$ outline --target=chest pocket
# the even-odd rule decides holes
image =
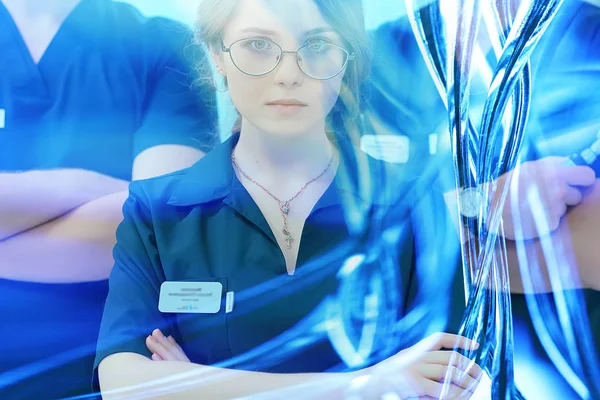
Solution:
[[[218,312],[214,313],[176,313],[175,320],[179,343],[188,357],[192,362],[207,365],[213,364],[227,359],[231,357],[231,353],[228,340],[226,312],[226,294],[228,290],[228,280],[225,278],[199,278],[195,279],[180,280],[179,282],[192,283],[217,282],[222,284],[222,291],[220,294],[220,307]]]

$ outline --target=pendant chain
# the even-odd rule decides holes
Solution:
[[[297,197],[305,190],[307,186],[321,178],[330,168],[332,164],[334,156],[333,150],[329,161],[325,169],[321,173],[304,184],[291,198],[286,201],[281,200],[265,187],[243,171],[237,162],[235,155],[235,148],[231,155],[232,162],[235,167],[244,177],[267,193],[271,197],[278,202],[280,211],[281,211],[283,219],[283,227],[282,232],[285,237],[286,245],[287,249],[291,249],[293,240],[287,225],[287,218],[290,211],[291,203]]]

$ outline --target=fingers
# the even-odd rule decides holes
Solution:
[[[178,355],[178,358],[182,361],[186,362],[190,362],[189,358],[187,356],[183,350],[180,346],[171,335],[167,339],[173,346],[173,348]]]
[[[148,348],[153,354],[152,360],[176,361],[189,362],[189,360],[181,348],[171,336],[168,338],[157,328],[153,333],[146,338],[146,344]]]
[[[146,338],[146,346],[153,354],[152,360],[179,361],[175,353],[171,351],[172,345],[164,336],[160,330],[156,330]]]
[[[156,339],[150,334],[146,339],[146,345],[150,352],[152,352],[152,360],[157,361],[178,361],[175,356],[166,348],[164,346],[160,341]]]
[[[552,188],[549,188],[545,198],[540,203],[530,204],[531,208],[543,213],[541,214],[546,220],[550,232],[552,232],[558,228],[562,218],[567,213],[567,207],[579,204],[583,198],[581,193],[578,189],[563,183],[556,182]],[[538,232],[541,236],[547,232],[538,226]]]
[[[580,190],[574,187],[570,186],[566,189],[565,194],[565,196],[564,201],[567,206],[573,206],[577,205],[583,200],[583,196]]]
[[[434,352],[430,352],[424,355],[422,361],[429,364],[434,364],[442,366],[452,366],[457,368],[466,373],[476,380],[480,380],[484,372],[479,365],[472,360],[459,353],[452,351],[436,351]]]
[[[432,364],[425,364],[421,370],[422,376],[433,381],[442,382],[449,382],[461,388],[474,392],[479,382],[467,373],[454,366],[447,366]]]
[[[442,348],[451,349],[456,349],[473,350],[479,347],[478,343],[465,337],[457,335],[446,333],[441,332],[432,335],[425,339],[431,346],[430,350],[441,350]]]
[[[560,174],[563,178],[566,183],[573,186],[582,186],[586,187],[594,184],[596,178],[595,173],[593,169],[587,166],[575,166],[571,167],[565,167],[560,170]]]
[[[549,219],[548,223],[550,227],[551,231],[553,231],[557,229],[563,216],[567,213],[567,205],[563,199],[558,204],[554,205],[549,215]]]
[[[443,383],[435,382],[431,380],[425,380],[423,383],[424,394],[432,397],[436,399],[467,399],[471,397],[472,393],[469,391],[451,384],[447,383]]]

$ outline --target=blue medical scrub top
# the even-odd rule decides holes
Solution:
[[[533,160],[549,156],[568,156],[575,152],[580,152],[594,142],[600,126],[600,7],[578,0],[564,4],[532,55],[532,71],[533,75],[532,100],[523,150],[524,160]],[[410,157],[407,167],[420,172],[433,170],[433,174],[447,175],[452,172],[450,154],[439,152],[433,157],[428,154],[427,137],[447,116],[447,112],[438,94],[418,48],[407,17],[383,25],[372,33],[377,56],[374,61],[373,78],[369,85],[369,109],[392,134],[410,135],[411,141]],[[519,364],[525,365],[533,360],[533,367],[544,371],[544,378],[556,384],[554,391],[556,398],[574,398],[575,394],[550,361],[535,332],[524,295],[512,294],[512,309],[515,327],[515,353]],[[588,316],[595,348],[587,350],[600,354],[600,291],[587,289],[577,291],[585,299],[584,310]],[[600,164],[596,163],[596,176],[600,176]],[[538,296],[551,298],[550,293]]]
[[[118,229],[115,262],[110,278],[110,289],[103,316],[95,366],[112,353],[131,352],[150,357],[144,340],[156,327],[175,338],[193,363],[246,370],[285,373],[344,371],[349,369],[337,351],[336,341],[328,338],[325,320],[337,321],[319,306],[341,293],[342,306],[347,312],[347,338],[354,347],[361,337],[361,314],[371,303],[367,291],[378,275],[384,287],[379,293],[379,304],[386,304],[388,312],[378,311],[376,344],[387,343],[391,354],[422,339],[426,329],[457,331],[464,313],[464,288],[458,253],[458,238],[441,195],[428,183],[399,179],[390,166],[359,153],[370,167],[373,187],[383,191],[363,192],[360,188],[356,164],[348,155],[357,150],[345,143],[339,143],[342,160],[333,182],[316,204],[306,221],[301,237],[296,271],[292,277],[287,274],[284,257],[268,224],[257,205],[237,178],[231,163],[231,154],[240,135],[236,134],[189,169],[162,177],[133,183],[124,210],[124,220]],[[223,288],[216,293],[222,304],[218,312],[201,314],[159,310],[159,299],[170,296],[160,288],[166,282],[200,283],[219,282]],[[365,230],[350,229],[353,213],[346,213],[352,203],[367,211]],[[394,336],[389,326],[414,311],[413,319],[406,319],[402,334]],[[227,295],[234,292],[231,312],[227,312]],[[358,254],[366,256],[362,264],[353,262]],[[388,173],[388,179],[378,179]]]
[[[133,160],[143,150],[162,144],[188,145],[204,151],[210,151],[216,124],[214,96],[191,88],[195,75],[193,67],[203,56],[196,46],[190,46],[191,33],[174,21],[158,18],[147,19],[130,5],[105,0],[82,0],[65,21],[38,65],[34,63],[10,15],[0,1],[0,108],[4,117],[0,124],[0,172],[58,168],[81,168],[127,180],[131,179]],[[65,284],[43,284],[0,279],[0,371],[0,399],[54,399],[88,393],[101,315],[108,288],[107,281]]]
[[[142,150],[165,143],[186,145],[209,151],[215,126],[212,97],[190,88],[196,76],[190,69],[203,56],[198,46],[189,46],[192,34],[180,24],[161,18],[147,19],[131,6],[106,0],[82,0],[65,21],[39,63],[35,64],[7,10],[0,4],[0,108],[5,110],[5,126],[0,131],[0,171],[63,168],[83,168],[130,181],[133,160]]]
[[[533,55],[532,64],[536,73],[533,83],[531,114],[528,124],[529,156],[535,159],[551,155],[558,156],[568,156],[575,152],[579,152],[595,141],[600,128],[600,92],[596,90],[600,77],[600,7],[579,0],[565,3],[539,44],[539,49]],[[596,169],[596,175],[600,177],[600,171]]]
[[[596,89],[600,80],[600,7],[581,1],[566,2],[540,43],[539,51],[534,54],[532,65],[538,70],[534,82],[531,112],[526,147],[528,159],[536,159],[548,156],[568,156],[581,151],[595,141],[600,128],[600,92]],[[552,365],[533,327],[532,316],[527,307],[525,295],[512,295],[516,342],[516,351],[522,358],[526,355],[539,363],[541,369],[545,364],[548,372],[546,376],[556,383],[561,382],[555,389],[556,398],[568,398],[576,395]],[[566,291],[564,296],[581,296],[583,310],[589,321],[592,347],[580,351],[600,355],[600,292],[592,289]],[[557,311],[551,307],[545,321],[552,326],[559,317]],[[553,294],[541,294],[536,297],[553,300]],[[555,335],[559,348],[564,345],[563,340]],[[581,379],[594,380],[598,377],[585,376]],[[597,163],[595,169],[597,178],[600,174]]]
[[[528,159],[537,159],[549,156],[568,156],[575,152],[580,152],[594,142],[600,129],[600,93],[598,84],[600,80],[600,7],[581,1],[565,2],[540,43],[539,51],[534,53],[532,65],[537,68],[537,76],[534,80],[531,113],[527,134],[526,155]],[[537,370],[546,370],[544,378],[553,383],[553,398],[560,399],[578,397],[551,362],[535,331],[531,315],[524,294],[512,294],[512,300],[515,334],[515,352],[521,360],[527,359],[535,361]],[[600,355],[600,291],[590,289],[565,291],[563,295],[567,297],[581,296],[583,312],[589,323],[592,348],[579,348],[583,353]],[[550,293],[535,296],[551,303],[547,309],[546,322],[548,326],[557,326],[560,317],[554,306],[554,296]],[[566,354],[566,345],[559,332],[552,333],[561,353]],[[597,377],[588,375],[592,370],[584,367],[585,375],[580,378],[585,381],[597,381]],[[600,164],[595,163],[596,178],[600,177]],[[591,398],[597,398],[600,393],[593,393]],[[531,393],[538,391],[533,384]]]

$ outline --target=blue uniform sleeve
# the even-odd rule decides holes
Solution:
[[[460,242],[442,192],[425,179],[420,188],[413,189],[418,193],[415,197],[413,206],[411,210],[411,218],[414,235],[414,263],[406,303],[409,309],[420,307],[424,308],[427,322],[443,331],[451,333],[457,333],[461,325],[466,305],[464,279],[460,250]]]
[[[101,324],[94,367],[93,387],[95,391],[99,390],[97,371],[99,363],[109,355],[125,352],[131,352],[150,357],[151,355],[145,344],[145,339],[154,329],[159,328],[166,334],[170,334],[172,325],[170,320],[158,310],[160,286],[165,279],[154,238],[150,213],[143,200],[144,196],[141,187],[135,182],[131,184],[130,195],[123,207],[124,220],[117,229],[117,243],[113,252],[115,263],[109,279],[109,291],[105,306]]]
[[[207,57],[203,49],[194,43],[192,33],[184,27],[172,21],[156,18],[148,22],[146,42],[149,54],[141,68],[149,68],[144,94],[141,123],[134,137],[134,157],[143,151],[154,146],[166,144],[174,144],[190,146],[206,152],[210,151],[217,142],[218,137],[216,100],[214,90],[207,84],[199,85],[197,68],[207,63]]]

